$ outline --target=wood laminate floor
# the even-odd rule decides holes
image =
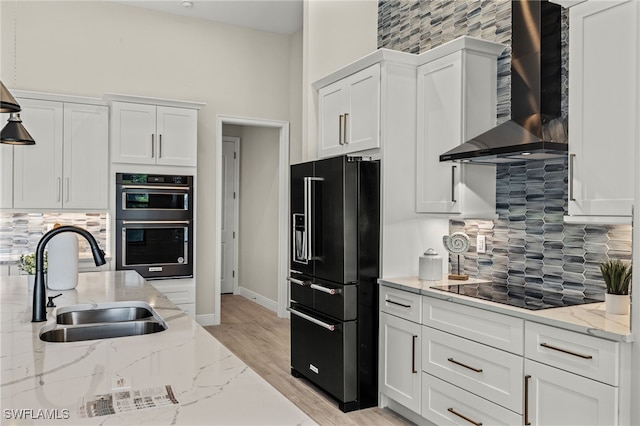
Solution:
[[[204,328],[243,361],[320,425],[412,425],[408,421],[389,410],[376,407],[347,413],[340,412],[336,402],[306,380],[293,378],[290,373],[290,353],[289,320],[277,317],[275,313],[240,295],[223,295],[221,305],[221,324],[217,326],[209,326]]]

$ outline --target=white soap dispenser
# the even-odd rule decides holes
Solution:
[[[75,233],[71,232],[63,232],[51,238],[47,245],[48,255],[48,269],[46,282],[49,289],[54,290],[70,290],[76,288],[78,283],[78,239]],[[62,225],[55,223],[54,229]]]
[[[419,279],[422,280],[437,281],[442,280],[442,258],[433,248],[429,248],[419,260]]]

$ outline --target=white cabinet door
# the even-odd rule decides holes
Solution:
[[[348,106],[345,105],[346,99],[344,81],[339,81],[323,88],[319,90],[318,97],[319,97],[318,148],[320,158],[333,156],[342,154],[343,150],[343,135],[344,112]]]
[[[634,185],[634,151],[640,140],[640,132],[637,124],[640,113],[640,84],[638,80],[640,73],[640,3],[636,1],[589,1],[570,8],[569,103],[569,145],[570,151],[569,216],[631,216]]]
[[[495,216],[495,165],[460,164],[439,161],[440,155],[494,126],[496,118],[496,56],[482,55],[459,51],[420,66],[417,75],[417,138],[416,211],[421,213],[462,214],[469,216],[490,218]]]
[[[62,168],[63,142],[63,103],[44,100],[18,99],[22,109],[21,117],[25,126],[35,141],[36,145],[22,146],[14,146],[14,208],[62,208],[63,190]]]
[[[381,343],[380,364],[380,391],[402,405],[419,414],[421,405],[421,369],[420,365],[421,359],[421,325],[381,312],[380,317],[380,335]]]
[[[171,107],[157,106],[157,139],[156,160],[157,164],[181,166],[190,166],[195,167],[197,162],[197,110]]]
[[[111,145],[112,161],[120,163],[149,164],[155,164],[156,148],[156,107],[152,105],[121,102],[113,102],[111,112]]]
[[[544,426],[582,425],[581,426],[618,425],[618,389],[614,387],[555,368],[526,359],[525,366],[525,424]]]
[[[349,108],[344,124],[346,131],[346,137],[344,141],[347,153],[355,152],[379,147],[380,123],[380,65],[376,64],[347,78],[347,92],[349,96],[348,102]]]
[[[64,139],[63,180],[63,207],[74,209],[108,209],[108,110],[106,106],[64,103]]]
[[[341,155],[380,147],[380,64],[375,64],[343,79],[322,88],[318,91],[318,152],[319,158]]]

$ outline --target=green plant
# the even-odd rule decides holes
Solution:
[[[606,262],[599,264],[600,270],[606,285],[607,290],[607,294],[625,295],[629,294],[629,289],[632,277],[632,264],[625,265],[622,261],[615,259],[617,260],[609,260]]]
[[[35,275],[36,271],[35,253],[27,253],[25,254],[21,254],[20,257],[19,268],[23,271],[30,275]],[[48,266],[47,251],[46,250],[44,253],[44,260],[43,269],[46,274]]]

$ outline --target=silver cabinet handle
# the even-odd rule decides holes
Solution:
[[[69,194],[70,190],[70,178],[67,177],[66,180],[65,200],[65,202],[69,202],[70,196]]]
[[[63,178],[59,177],[57,179],[57,202],[61,202],[62,183],[62,179]]]
[[[158,158],[162,158],[162,134],[159,134],[158,151]]]
[[[417,372],[417,370],[415,366],[416,356],[416,342],[418,337],[417,335],[413,335],[412,338],[412,374],[416,374]]]
[[[292,308],[287,308],[288,311],[297,316],[315,324],[324,328],[330,331],[335,331],[335,325],[331,324],[328,324],[322,321],[316,319],[310,316],[296,310]]]
[[[529,403],[528,405],[529,399],[529,380],[531,379],[531,375],[525,375],[524,401],[524,425],[527,426],[531,425],[531,422],[529,420]]]
[[[343,120],[344,116],[341,114],[339,117],[339,145],[343,145],[344,144],[343,139]]]
[[[155,152],[155,135],[153,134],[151,134],[151,157],[154,158]]]
[[[576,201],[575,197],[574,196],[574,160],[576,156],[576,154],[570,154],[569,157],[569,201]]]
[[[540,343],[540,346],[553,350],[568,354],[574,356],[584,359],[591,359],[594,358],[590,355],[586,355],[575,352],[565,349],[553,346],[547,343]]]
[[[399,302],[396,302],[392,300],[388,299],[386,299],[385,302],[389,303],[402,307],[407,308],[411,308],[411,305],[404,304]]]
[[[451,199],[453,203],[457,202],[457,200],[455,198],[455,173],[457,166],[455,165],[453,165],[451,169]]]
[[[308,282],[307,282],[293,278],[294,277],[287,277],[287,280],[293,283],[301,286],[305,286],[308,285]]]
[[[345,112],[344,117],[343,136],[343,140],[344,144],[348,144],[349,142],[347,139],[347,134],[348,118],[349,114]]]
[[[475,368],[455,360],[454,358],[448,358],[448,361],[455,364],[473,371],[479,373],[483,371],[482,369]]]
[[[468,417],[458,412],[452,408],[448,408],[447,410],[451,413],[463,419],[468,422],[473,424],[477,426],[482,426],[483,424],[484,423],[475,421]]]
[[[332,289],[322,286],[315,284],[311,284],[310,287],[315,290],[316,290],[332,295],[339,294],[341,290],[337,289]]]

